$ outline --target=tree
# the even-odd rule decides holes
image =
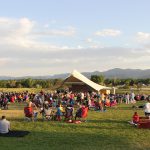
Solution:
[[[112,79],[107,79],[109,78],[105,79],[104,84],[105,82],[105,85],[111,86],[112,84]]]
[[[112,85],[115,86],[120,85],[121,84],[121,80],[115,77],[115,78],[112,79]]]
[[[103,75],[92,75],[91,78],[92,81],[98,84],[102,84],[103,86],[105,79]]]
[[[16,80],[11,80],[7,82],[7,87],[11,88],[15,88],[16,86]]]
[[[30,78],[23,80],[22,85],[23,83],[23,87],[31,88],[33,86],[34,82],[34,80]]]

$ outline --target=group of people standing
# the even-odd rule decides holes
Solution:
[[[136,103],[135,99],[135,95],[134,92],[131,92],[131,94],[127,93],[124,95],[125,103],[127,104],[134,103],[132,104]]]

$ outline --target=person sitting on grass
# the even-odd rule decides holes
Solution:
[[[139,116],[137,112],[135,112],[132,118],[132,119],[133,120],[128,122],[133,125],[137,125],[138,124],[140,119],[139,120]]]
[[[45,120],[50,120],[52,116],[51,117],[52,113],[52,109],[49,107],[48,102],[49,101],[45,101],[45,102],[42,108],[41,109],[40,114],[41,112],[42,116],[43,120],[47,119]]]
[[[73,113],[74,109],[72,105],[68,105],[65,110],[65,119],[70,121],[71,122],[73,118]]]
[[[88,113],[88,108],[85,104],[84,102],[83,104],[77,111],[75,117],[75,121],[76,119],[77,118],[86,118]]]
[[[9,133],[10,129],[10,123],[8,120],[7,121],[5,116],[2,116],[2,119],[0,121],[0,134],[5,134]]]
[[[75,117],[75,121],[76,119],[77,118],[81,118],[82,112],[82,107],[83,106],[79,105],[79,109],[77,111]]]
[[[30,101],[27,105],[28,106],[24,107],[24,112],[25,116],[28,120],[29,121],[34,121],[38,118],[37,117],[38,114],[36,105]]]

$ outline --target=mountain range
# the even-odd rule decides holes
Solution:
[[[142,79],[146,78],[150,78],[150,69],[145,70],[137,69],[125,69],[116,68],[106,71],[102,72],[98,71],[90,72],[82,72],[82,74],[89,78],[92,76],[90,75],[104,75],[106,79],[107,78],[118,78],[122,79],[125,78],[133,78],[138,79],[138,78]],[[69,76],[70,73],[64,73],[62,74],[58,74],[46,76],[42,75],[44,76],[30,76],[16,77],[4,76],[0,76],[0,80],[10,80],[14,79],[16,80],[29,78],[36,79],[57,79],[59,78],[64,79],[68,76]]]

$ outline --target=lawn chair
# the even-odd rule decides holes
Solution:
[[[42,116],[43,120],[51,120],[52,118],[52,109],[48,108],[46,109],[45,107],[42,111]]]
[[[35,112],[34,114],[32,107],[26,107],[24,108],[25,120],[30,121],[35,121],[37,118],[37,114],[39,113]]]
[[[88,113],[88,107],[82,106],[77,112],[75,118],[76,121],[76,118],[82,119],[82,121],[86,121],[84,119],[87,117]]]
[[[110,107],[117,106],[117,102],[118,101],[114,100],[110,102]]]
[[[33,111],[32,107],[24,107],[24,111],[25,117],[26,120],[31,121],[33,118]]]

